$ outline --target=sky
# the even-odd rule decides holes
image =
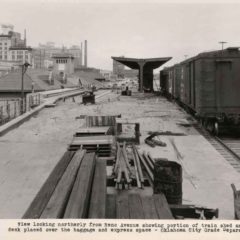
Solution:
[[[185,59],[185,54],[189,57],[193,56],[201,52],[221,49],[220,41],[227,41],[226,47],[236,46],[240,48],[240,4],[236,3],[209,3],[210,1],[201,0],[202,3],[189,3],[189,1],[172,1],[172,3],[164,3],[160,1],[139,1],[135,0],[111,1],[95,1],[91,0],[87,3],[80,0],[4,0],[0,0],[0,23],[6,23],[13,24],[15,31],[23,33],[26,27],[27,33],[27,42],[29,46],[34,47],[41,43],[49,41],[55,42],[57,46],[65,46],[78,45],[86,39],[88,42],[88,66],[93,67],[111,70],[112,66],[111,56],[120,56],[141,58],[172,57],[172,60],[168,62],[165,66],[169,66]]]

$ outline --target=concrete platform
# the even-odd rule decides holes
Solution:
[[[81,105],[81,97],[75,97],[75,103],[70,99],[63,102],[58,102],[55,108],[44,109],[35,116],[17,128],[12,130],[0,138],[0,151],[1,155],[0,170],[0,218],[20,218],[23,214],[57,162],[63,154],[72,139],[73,135],[83,124],[84,120],[79,118],[80,115],[113,115],[122,114],[122,118],[128,118],[140,122],[141,142],[138,150],[150,152],[152,156],[156,158],[163,157],[176,161],[182,164],[184,170],[183,189],[183,202],[187,204],[195,204],[202,205],[206,207],[219,208],[220,215],[220,219],[233,219],[233,195],[230,184],[235,183],[236,187],[240,190],[240,176],[230,164],[201,136],[191,126],[187,127],[182,126],[178,123],[187,123],[190,117],[177,106],[163,98],[150,95],[135,94],[131,97],[123,96],[119,97],[116,93],[110,93],[99,98],[96,105]],[[181,133],[185,133],[187,136],[160,136],[161,140],[167,143],[167,147],[159,147],[151,148],[144,143],[144,138],[148,135],[148,131],[169,131]],[[172,144],[174,143],[181,157],[177,155]]]

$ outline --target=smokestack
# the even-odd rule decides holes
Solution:
[[[83,66],[83,62],[82,57],[83,59],[83,53],[82,55],[83,51],[82,47],[82,43],[81,41],[80,54],[80,66]]]
[[[87,67],[87,40],[85,40],[85,47],[84,51],[85,49],[84,56],[84,66]]]
[[[27,44],[26,35],[26,29],[24,29],[24,42],[25,48]]]

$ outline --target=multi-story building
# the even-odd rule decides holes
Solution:
[[[74,58],[74,68],[78,68],[82,67],[82,48],[78,46],[75,45],[69,48],[64,48],[66,47],[61,48],[59,47],[55,47],[55,44],[52,42],[48,42],[45,44],[39,44],[39,46],[38,47],[33,49],[33,54],[35,66],[35,68],[47,68],[53,64],[52,59],[53,55],[56,54],[60,53],[63,49],[65,53],[67,53],[72,54]]]
[[[27,62],[32,65],[33,65],[32,51],[32,48],[26,46],[26,32],[24,39],[21,39],[21,34],[13,31],[13,26],[11,25],[2,25],[2,32],[0,35],[0,65],[3,66],[5,65],[11,68],[13,68],[18,65]]]

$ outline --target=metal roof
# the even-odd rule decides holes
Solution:
[[[133,58],[117,57],[113,57],[111,58],[133,69],[139,69],[139,64],[137,63],[145,63],[145,67],[146,66],[150,68],[154,69],[159,67],[171,59],[171,57],[157,58]]]
[[[21,71],[14,71],[16,72],[11,72],[8,74],[0,78],[0,92],[21,92]],[[32,78],[25,73],[24,76],[24,92],[31,92],[32,90],[32,82],[33,82]],[[34,90],[37,91],[42,91],[45,89],[42,89],[39,85],[34,82]]]

